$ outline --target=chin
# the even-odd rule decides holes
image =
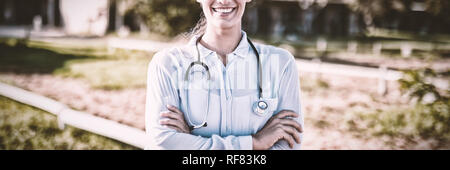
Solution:
[[[222,21],[216,21],[215,23],[214,21],[214,26],[221,29],[229,29],[234,27],[239,24],[238,23],[238,22]]]

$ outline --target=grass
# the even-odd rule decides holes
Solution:
[[[146,72],[148,61],[143,59],[135,59],[127,60],[124,59],[120,60],[102,60],[80,61],[70,61],[62,68],[55,70],[54,74],[69,77],[78,77],[84,79],[88,81],[92,87],[97,88],[111,90],[127,88],[145,87],[146,81]]]
[[[19,103],[2,96],[0,96],[0,150],[29,150],[33,149],[44,150],[78,150],[83,149],[104,150],[108,150],[112,149],[117,150],[133,150],[137,148],[124,143],[69,126],[62,130],[57,127],[56,117],[39,109]]]
[[[53,44],[33,42],[29,42],[11,39],[4,39],[0,41],[0,51],[3,51],[0,55],[0,72],[9,72],[30,74],[31,73],[37,73],[50,74],[67,77],[77,78],[85,80],[94,88],[97,88],[110,90],[128,88],[145,87],[147,65],[154,53],[126,50],[115,50],[112,52],[107,52],[101,45],[90,47],[83,47],[79,44],[75,46],[71,46],[57,47]]]
[[[389,109],[381,110],[377,110],[370,112],[363,112],[351,113],[351,116],[348,116],[346,121],[348,126],[348,130],[356,134],[361,133],[371,136],[375,136],[379,137],[384,136],[390,138],[391,141],[401,139],[405,140],[409,144],[416,144],[425,140],[432,141],[434,145],[433,149],[450,148],[450,103],[447,103],[439,101],[432,104],[418,104],[414,106],[406,107],[393,107]]]
[[[330,85],[325,81],[321,79],[319,74],[317,74],[312,77],[313,78],[306,78],[302,76],[299,76],[301,87],[302,91],[309,91],[307,92],[315,91],[319,91],[328,90],[330,87]]]
[[[0,71],[3,72],[28,73],[52,73],[55,69],[63,67],[65,62],[70,60],[81,59],[87,59],[87,56],[79,56],[75,55],[59,54],[48,50],[40,49],[32,49],[20,44],[13,46],[8,46],[0,43],[0,51],[3,51],[0,55]]]

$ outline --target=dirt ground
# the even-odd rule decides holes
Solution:
[[[407,105],[407,97],[401,95],[396,82],[387,82],[388,91],[384,96],[377,93],[377,80],[373,79],[347,77],[330,75],[319,75],[308,73],[300,73],[302,90],[302,107],[305,120],[305,131],[302,149],[404,149],[403,144],[387,145],[386,143],[387,139],[379,138],[375,138],[361,133],[358,137],[349,132],[344,121],[346,117],[354,111],[365,110],[383,109],[393,105]],[[2,73],[0,76],[0,81],[10,83],[14,85],[57,100],[70,106],[77,110],[84,111],[91,114],[142,129],[144,129],[145,92],[145,88],[117,90],[112,91],[95,89],[91,88],[88,83],[78,79],[66,78],[42,74],[35,74],[29,75],[10,73]],[[412,147],[412,149],[426,149],[430,147],[428,143],[425,142]]]

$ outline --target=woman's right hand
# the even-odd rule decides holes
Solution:
[[[191,132],[191,130],[184,117],[184,113],[181,111],[176,107],[171,105],[167,105],[168,111],[161,112],[160,116],[161,116],[160,124],[168,127],[177,131],[181,133],[185,133],[190,134]]]
[[[286,140],[292,149],[295,143],[300,143],[300,138],[298,133],[304,132],[302,126],[296,121],[288,117],[294,117],[294,118],[298,117],[298,114],[292,111],[287,110],[283,110],[271,118],[269,120],[261,130],[252,136],[253,138],[253,150],[266,150],[273,146],[276,142],[282,139]]]

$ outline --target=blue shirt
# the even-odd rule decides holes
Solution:
[[[237,149],[252,150],[252,135],[258,132],[272,116],[285,109],[294,111],[300,115],[295,120],[303,126],[303,119],[300,102],[300,85],[298,72],[294,58],[288,51],[273,46],[254,43],[259,54],[262,65],[262,84],[263,98],[269,105],[269,113],[262,115],[257,115],[253,110],[254,103],[259,99],[258,84],[258,64],[255,54],[248,42],[246,33],[242,31],[242,38],[235,50],[226,56],[227,62],[226,67],[217,53],[206,48],[198,42],[198,47],[201,61],[208,65],[211,77],[210,84],[207,80],[205,69],[198,65],[192,68],[189,74],[190,81],[183,81],[187,69],[192,62],[197,61],[196,41],[200,36],[195,36],[185,46],[164,49],[156,53],[148,66],[145,118],[146,132],[154,142],[146,149],[185,149],[189,150],[212,149]],[[180,133],[170,128],[160,125],[160,112],[167,110],[166,103],[177,107],[183,112],[186,119],[194,124],[201,124],[206,113],[207,127],[195,129],[190,134]],[[286,141],[280,140],[270,149],[291,149]],[[293,149],[300,149],[301,144],[296,144]],[[301,140],[303,135],[299,133]]]

